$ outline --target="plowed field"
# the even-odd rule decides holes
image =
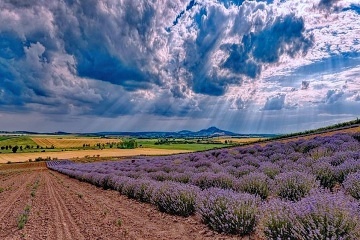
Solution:
[[[196,216],[186,218],[168,215],[160,212],[153,206],[137,202],[129,199],[112,190],[103,190],[87,183],[82,182],[37,166],[33,168],[0,171],[0,187],[4,189],[0,194],[0,239],[78,239],[211,239],[235,239],[235,237],[217,234],[207,229]],[[26,207],[31,210],[28,213],[28,219],[23,228],[19,229],[19,216],[23,214]],[[37,189],[33,186],[38,182]]]

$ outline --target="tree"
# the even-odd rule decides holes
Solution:
[[[121,141],[119,148],[124,149],[132,149],[137,148],[137,142],[135,140],[131,140],[127,141],[126,140],[122,142]]]
[[[16,153],[19,147],[17,145],[13,147],[12,150],[13,153]]]

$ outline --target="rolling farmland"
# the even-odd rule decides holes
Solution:
[[[359,199],[360,201],[360,134],[352,135],[343,133],[338,134],[286,142],[272,142],[264,146],[257,145],[170,156],[135,159],[131,161],[105,162],[78,164],[68,161],[60,161],[48,162],[49,168],[77,179],[91,183],[99,187],[116,190],[127,197],[154,205],[162,212],[186,217],[195,215],[200,217],[200,221],[216,232],[259,239],[360,239]]]
[[[111,143],[116,144],[121,142],[121,140],[117,139],[110,139],[92,138],[88,138],[84,137],[80,138],[64,138],[42,137],[31,137],[32,140],[38,145],[45,148],[46,147],[54,146],[56,148],[65,148],[63,149],[72,148],[79,148],[83,147],[84,144],[90,145],[92,147],[96,145],[97,144],[104,144]]]
[[[0,154],[0,163],[17,162],[26,162],[30,159],[33,161],[39,157],[44,159],[48,157],[52,158],[65,159],[72,159],[90,157],[119,157],[127,157],[145,155],[165,155],[190,152],[187,150],[175,150],[163,149],[141,148],[134,149],[114,149],[92,150],[80,150],[56,152],[48,152],[26,153],[10,153]]]
[[[76,163],[72,161],[48,161],[47,166],[55,171],[48,170],[43,162],[0,165],[0,221],[0,235],[1,239],[143,239],[251,239],[258,240],[285,239],[289,238],[301,240],[331,238],[358,239],[360,231],[359,207],[360,165],[360,132],[352,130],[351,135],[335,133],[283,141],[274,141],[267,144],[245,146],[176,155],[153,157],[145,156],[116,161],[85,163]],[[156,150],[146,148],[132,150]],[[312,222],[317,220],[317,224],[308,224]],[[99,151],[105,153],[107,149]]]
[[[139,203],[124,196],[119,195],[117,191],[106,191],[86,183],[78,181],[61,174],[49,170],[45,167],[35,169],[28,165],[22,169],[2,171],[0,167],[0,222],[0,239],[81,239],[127,239],[131,240],[144,239],[212,239],[224,236],[208,230],[205,226],[199,223],[195,216],[186,219],[176,216],[172,216],[158,212],[156,208],[147,204]],[[226,239],[235,239],[228,236]]]

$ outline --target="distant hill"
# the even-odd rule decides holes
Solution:
[[[25,131],[0,131],[0,134],[4,134],[19,135],[36,135],[40,134],[53,135],[71,135],[72,133],[63,132],[61,131],[52,133],[40,132],[42,133],[37,132]]]
[[[191,135],[195,137],[209,137],[220,136],[239,136],[240,134],[235,133],[228,131],[222,130],[215,127],[211,127],[207,129],[203,129],[197,132],[188,132],[187,134]]]
[[[205,138],[222,136],[241,137],[273,137],[278,135],[268,134],[239,134],[224,130],[214,127],[209,127],[211,128],[204,129],[194,132],[195,131],[184,130],[176,132],[99,132],[94,135],[101,136],[123,136],[141,138]]]
[[[112,137],[116,136],[123,137],[146,138],[205,138],[225,136],[234,137],[258,137],[269,138],[279,136],[275,134],[243,134],[235,133],[217,128],[213,126],[206,129],[203,129],[199,131],[194,131],[184,130],[176,132],[163,132],[159,131],[149,132],[107,132],[85,133],[72,133],[57,131],[59,132],[46,133],[42,133],[26,131],[0,131],[0,134],[25,135],[34,135],[38,134],[55,135],[64,135],[75,134],[83,136],[104,137]]]

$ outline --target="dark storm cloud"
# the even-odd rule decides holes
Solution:
[[[132,105],[130,104],[131,92],[140,89],[149,89],[154,85],[161,85],[159,75],[149,70],[149,66],[154,65],[157,46],[149,46],[149,41],[154,41],[154,16],[156,6],[146,2],[136,3],[129,1],[123,6],[115,6],[107,5],[108,9],[119,11],[111,15],[101,8],[101,4],[111,4],[111,2],[93,1],[68,1],[64,2],[50,1],[8,1],[0,3],[0,17],[3,21],[0,25],[0,96],[1,110],[13,106],[26,106],[40,112],[47,112],[50,108],[56,109],[60,112],[69,111],[79,111],[78,113],[102,114],[108,105],[116,104],[119,108],[113,107],[115,114],[128,114]],[[108,93],[116,88],[106,85],[106,82],[121,86],[117,91],[123,101],[118,103]],[[89,83],[90,79],[103,81],[104,83],[95,84]],[[105,84],[108,88],[98,88]]]
[[[304,32],[305,28],[303,18],[296,17],[294,14],[290,14],[283,17],[277,17],[275,21],[272,25],[267,27],[262,31],[258,34],[250,35],[251,37],[245,41],[246,43],[254,48],[253,55],[255,59],[263,63],[275,63],[279,61],[279,57],[284,54],[294,57],[299,54],[306,54],[309,48],[312,47],[314,39],[311,36],[309,37],[304,36]]]
[[[268,26],[262,31],[258,33],[253,33],[243,36],[242,43],[238,45],[232,45],[227,48],[230,54],[223,65],[224,68],[228,68],[235,72],[246,75],[252,78],[256,78],[260,73],[262,64],[267,63],[274,63],[278,62],[280,57],[284,54],[294,57],[299,54],[306,54],[309,48],[313,45],[314,39],[311,37],[304,36],[304,20],[291,14],[284,17],[278,17],[274,22],[274,23]]]
[[[144,3],[140,6],[135,3],[131,3],[125,4],[121,10],[123,14],[117,18],[114,16],[108,16],[107,12],[101,11],[97,6],[99,1],[78,1],[80,2],[67,1],[68,5],[66,9],[70,9],[74,12],[70,21],[67,18],[67,12],[58,12],[57,19],[59,29],[64,33],[63,38],[66,52],[75,56],[77,64],[77,72],[80,77],[85,77],[104,81],[119,85],[131,91],[139,89],[143,89],[150,88],[150,83],[160,84],[159,78],[145,70],[141,70],[141,65],[148,64],[146,54],[139,55],[140,48],[146,48],[148,44],[147,40],[149,33],[152,29],[153,23],[155,16],[155,6],[150,4]],[[127,45],[132,45],[129,49]],[[151,54],[150,50],[147,54]]]
[[[229,56],[221,67],[229,69],[236,73],[245,75],[251,78],[255,78],[260,74],[261,70],[261,65],[251,59],[250,53],[251,51],[251,45],[249,45],[242,43],[244,44],[241,44],[223,45],[221,48],[229,53]],[[242,42],[246,41],[247,37],[244,37]]]
[[[246,23],[239,22],[237,14],[234,20],[227,15],[220,5],[201,6],[197,6],[194,17],[197,31],[196,38],[190,34],[191,39],[185,40],[183,46],[185,50],[186,57],[182,65],[191,73],[192,77],[188,78],[187,82],[194,92],[208,95],[219,96],[225,94],[229,86],[241,84],[243,77],[255,79],[259,77],[262,69],[264,65],[275,64],[279,62],[281,56],[287,55],[293,58],[299,56],[304,56],[313,45],[314,41],[313,37],[305,32],[305,28],[304,19],[291,14],[270,18],[266,21],[260,20],[256,15],[261,11],[266,11],[266,3],[239,3],[241,7],[238,14],[243,14],[243,10],[255,15],[253,19]],[[235,25],[231,26],[235,30],[230,34],[241,43],[229,43],[221,44],[229,37],[227,31],[230,22],[233,24],[249,25],[248,29],[255,25],[257,30],[244,32],[244,30]],[[211,62],[212,56],[219,52],[224,52],[229,56],[216,66]]]
[[[274,22],[269,24],[261,31],[257,33],[252,33],[243,36],[241,44],[223,45],[220,47],[229,53],[229,56],[223,64],[222,67],[230,70],[235,73],[241,74],[251,78],[256,78],[260,75],[263,64],[273,64],[279,62],[280,57],[285,54],[293,58],[299,55],[305,55],[309,49],[313,46],[314,40],[312,36],[307,37],[304,33],[305,29],[303,19],[291,14],[289,15],[277,17]]]
[[[144,96],[131,93],[140,90],[157,91],[163,88],[165,92],[157,92],[151,100],[145,100],[156,106],[141,111],[162,115],[180,115],[197,109],[196,102],[189,103],[187,99],[191,92],[214,96],[223,96],[231,85],[241,85],[244,76],[255,79],[260,75],[263,64],[275,64],[283,54],[294,56],[299,53],[305,53],[311,41],[303,34],[304,28],[302,19],[291,15],[277,17],[264,22],[262,27],[253,32],[235,32],[236,38],[242,42],[221,44],[227,37],[226,29],[234,27],[228,23],[238,24],[237,15],[229,15],[222,6],[236,5],[240,15],[243,8],[252,13],[266,9],[266,4],[273,1],[263,1],[244,3],[244,1],[222,1],[222,3],[202,3],[195,1],[180,1],[162,4],[143,1],[126,1],[122,3],[111,1],[76,1],[68,0],[63,2],[51,1],[6,1],[0,4],[3,11],[1,17],[5,19],[18,19],[10,24],[0,24],[0,46],[1,108],[12,105],[33,108],[46,112],[51,111],[68,112],[77,111],[81,114],[107,115],[112,116],[127,114],[138,111]],[[183,28],[189,21],[196,32],[180,46],[186,59],[180,60],[171,42]],[[218,67],[211,62],[212,55],[223,51],[229,55]],[[161,103],[165,93],[172,93],[166,98],[175,99],[166,102],[179,106],[175,108]],[[175,71],[168,71],[167,65],[174,61],[178,63]],[[165,28],[171,23],[175,19],[174,25],[179,25],[167,32]],[[255,23],[256,19],[246,23],[250,26]],[[117,94],[111,93],[112,89],[117,89]],[[119,86],[113,88],[111,84]],[[135,97],[139,102],[133,101]]]
[[[292,58],[303,57],[313,45],[314,40],[306,28],[304,19],[295,13],[276,11],[280,3],[271,1],[210,1],[176,0],[172,1],[94,0],[37,1],[3,0],[0,4],[0,109],[19,108],[48,113],[69,113],[87,115],[100,115],[110,117],[140,113],[170,116],[183,116],[210,110],[205,106],[207,97],[218,99],[226,95],[232,86],[240,86],[247,81],[256,82],[260,77],[264,68],[279,64],[282,58],[288,56]],[[263,109],[267,110],[283,108],[285,96],[281,96],[270,98]],[[246,104],[246,97],[240,95],[234,101],[234,108],[243,109]]]

